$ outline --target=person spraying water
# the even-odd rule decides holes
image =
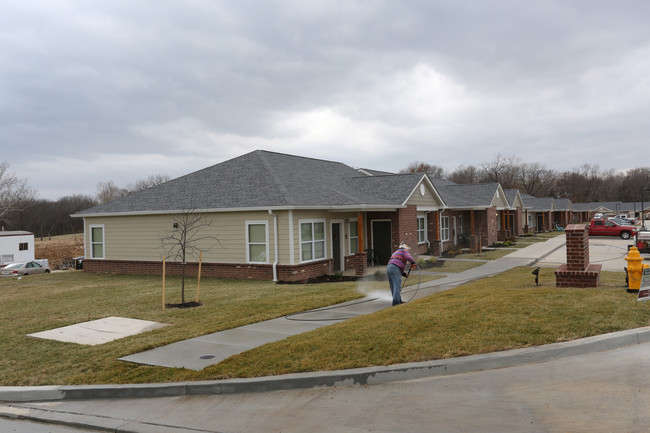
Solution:
[[[396,251],[392,255],[387,266],[387,274],[393,300],[392,301],[393,306],[404,303],[401,298],[401,276],[408,278],[406,271],[407,262],[409,264],[409,268],[415,264],[415,261],[409,253],[410,249],[407,243],[402,243]]]

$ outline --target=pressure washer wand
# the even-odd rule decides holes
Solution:
[[[405,276],[405,277],[402,282],[402,286],[401,289],[403,289],[408,278],[410,274],[412,267],[413,266],[409,266],[409,269]]]

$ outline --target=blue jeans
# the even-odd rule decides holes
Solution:
[[[393,298],[392,305],[397,305],[402,303],[401,295],[402,270],[398,266],[390,263],[387,267],[387,273],[390,286],[391,292]]]

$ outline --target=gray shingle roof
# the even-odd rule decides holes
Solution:
[[[420,173],[385,176],[367,176],[342,163],[257,150],[249,153],[141,191],[135,192],[111,202],[76,213],[76,217],[106,214],[171,212],[190,209],[199,210],[249,209],[262,208],[318,208],[363,206],[376,208],[402,205],[424,175]]]
[[[538,212],[555,210],[554,199],[551,197],[542,197],[538,198],[527,195],[523,198],[524,207],[529,210]]]
[[[510,207],[514,207],[515,202],[518,194],[521,196],[519,190],[517,189],[504,189],[504,193],[506,197],[506,199]]]
[[[492,202],[499,187],[499,183],[469,184],[457,184],[451,181],[444,179],[432,179],[432,182],[444,201],[446,207],[451,208],[487,208],[492,206]]]

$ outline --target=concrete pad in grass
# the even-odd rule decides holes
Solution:
[[[27,335],[32,337],[87,345],[98,345],[129,336],[153,330],[168,325],[155,322],[143,320],[118,317],[107,317],[105,318],[81,323],[45,331],[29,334]]]

